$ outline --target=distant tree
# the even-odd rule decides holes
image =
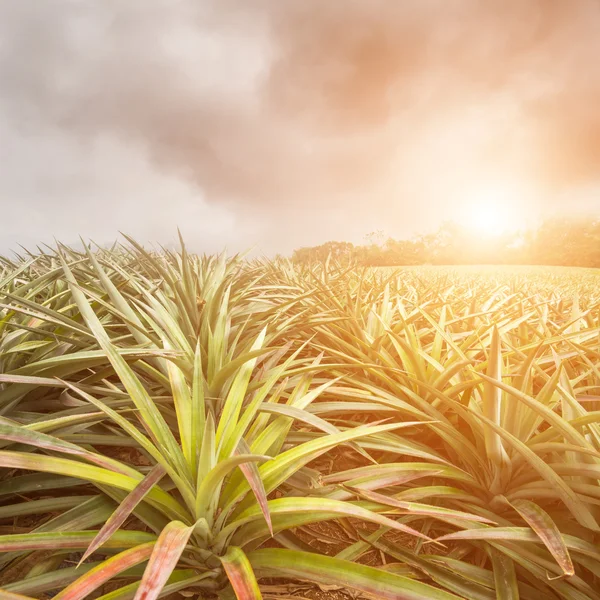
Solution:
[[[553,219],[544,222],[529,238],[529,253],[533,262],[540,264],[584,266],[600,266],[600,221],[576,219],[568,221]]]
[[[329,258],[340,263],[348,263],[352,261],[354,257],[354,245],[349,242],[341,242],[331,241],[315,247],[301,248],[294,251],[292,257],[292,261],[296,263],[324,262]]]
[[[328,242],[319,246],[295,250],[292,258],[295,263],[325,262],[329,257],[339,263],[349,263],[355,260],[362,265],[373,266],[394,266],[424,264],[527,264],[566,265],[588,267],[600,267],[600,219],[572,219],[566,220],[548,219],[536,229],[516,234],[506,234],[493,239],[475,238],[456,224],[451,222],[444,223],[437,231],[419,236],[412,240],[387,239],[384,243],[381,231],[371,233],[364,237],[368,243],[361,246],[354,246],[348,242]]]
[[[407,240],[395,240],[390,238],[385,243],[386,264],[394,266],[398,265],[416,265],[424,262],[424,257],[423,246],[419,241]]]
[[[372,232],[371,232],[365,236],[366,241],[371,245],[381,246],[384,244],[385,236],[383,230],[377,230]]]

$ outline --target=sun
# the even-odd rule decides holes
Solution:
[[[470,233],[482,237],[497,237],[517,229],[519,225],[517,206],[518,198],[511,191],[501,187],[488,188],[490,189],[479,190],[466,199],[461,217],[461,223]]]
[[[509,221],[506,214],[503,210],[503,206],[499,203],[484,202],[472,206],[467,222],[468,227],[475,233],[487,236],[499,236],[506,232],[509,225]]]

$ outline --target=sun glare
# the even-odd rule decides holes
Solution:
[[[466,229],[474,235],[485,237],[496,237],[519,228],[519,221],[516,208],[518,199],[506,189],[499,188],[477,192],[470,197],[465,204],[462,221]]]
[[[468,221],[469,228],[474,230],[474,232],[483,235],[491,235],[495,236],[500,235],[506,231],[508,224],[506,216],[503,212],[501,204],[483,203],[472,207],[472,213]]]

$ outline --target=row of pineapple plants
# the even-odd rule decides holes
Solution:
[[[0,515],[0,598],[36,598],[49,593],[58,598],[149,599],[178,593],[245,600],[259,598],[272,578],[339,586],[364,597],[398,599],[475,599],[600,598],[599,502],[600,298],[597,275],[540,269],[524,275],[492,270],[481,275],[445,270],[370,271],[327,264],[298,268],[286,262],[249,262],[240,257],[198,257],[182,250],[151,252],[132,241],[109,250],[58,248],[3,260],[0,275]],[[313,526],[318,522],[336,523],[344,531],[344,547],[325,553]]]

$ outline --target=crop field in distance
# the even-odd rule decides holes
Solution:
[[[124,600],[130,598],[276,599],[495,600],[600,600],[600,269],[510,266],[366,268],[329,262],[306,264],[194,255],[185,250],[153,252],[131,240],[110,250],[66,247],[0,260],[0,599],[38,598]]]

